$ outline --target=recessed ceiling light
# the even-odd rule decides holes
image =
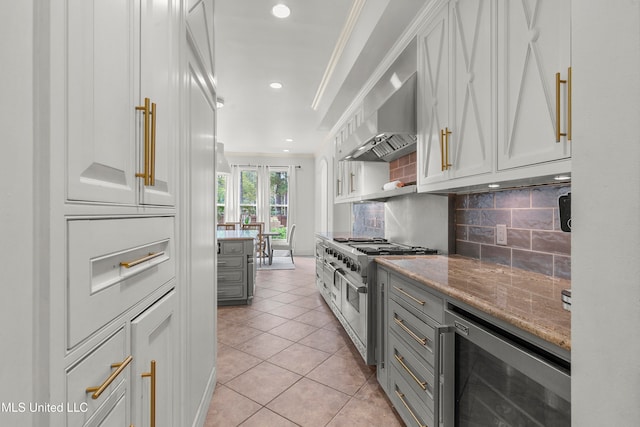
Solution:
[[[488,187],[491,188],[498,188],[501,186],[498,184],[489,184]]]
[[[555,180],[560,181],[569,180],[572,178],[568,175],[557,175],[559,176],[555,176],[554,179]]]
[[[287,149],[283,149],[283,152],[288,152],[291,150]]]
[[[293,142],[293,139],[289,138],[285,139],[286,142]]]
[[[281,18],[285,18],[289,16],[290,14],[290,8],[283,4],[276,4],[272,9],[272,14],[276,17]]]
[[[270,82],[270,87],[274,89],[281,89],[283,87],[282,83],[278,82],[272,82],[271,84]]]

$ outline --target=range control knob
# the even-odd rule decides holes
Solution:
[[[358,265],[354,263],[355,264],[352,264],[350,268],[352,272],[353,271],[357,271],[359,270],[359,266]]]
[[[344,259],[343,258],[343,255],[339,253],[337,255],[337,259],[340,260]]]
[[[346,259],[343,261],[348,269],[349,268],[351,267],[351,261],[348,259]]]

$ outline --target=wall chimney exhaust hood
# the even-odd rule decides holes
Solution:
[[[379,161],[389,162],[412,152],[416,151],[416,119],[416,73],[414,72],[403,82],[397,81],[397,90],[371,115],[365,120],[343,144],[340,151],[340,160]]]

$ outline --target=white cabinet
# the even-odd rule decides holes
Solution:
[[[493,0],[460,0],[451,2],[437,13],[419,35],[419,46],[418,59],[421,79],[418,84],[419,162],[419,185],[490,172],[493,166],[493,133],[494,129],[492,65],[494,56],[491,27],[493,8]]]
[[[389,165],[385,162],[342,161],[338,161],[336,168],[336,186],[337,196],[335,202],[342,203],[358,201],[368,194],[376,193],[382,191],[382,186],[389,181]]]
[[[570,119],[567,115],[568,76],[571,63],[570,0],[547,0],[535,2],[516,2],[500,0],[498,4],[497,38],[498,42],[498,103],[499,107],[498,134],[498,169],[506,169],[571,157],[570,137],[556,133],[566,134]],[[558,92],[556,85],[557,72],[561,81]]]
[[[418,186],[441,181],[448,178],[445,165],[446,161],[444,153],[445,146],[442,137],[442,131],[448,126],[449,84],[449,51],[448,8],[444,7],[432,20],[425,30],[418,35],[418,66],[419,70],[417,106],[418,122]]]
[[[177,105],[176,90],[178,82],[177,5],[175,0],[140,0],[132,2],[101,0],[86,1],[70,0],[67,7],[67,20],[68,34],[64,53],[66,76],[66,92],[67,176],[67,200],[127,204],[174,205],[175,148],[177,144],[177,112],[172,109]],[[138,109],[145,104],[145,99],[149,99],[147,113]],[[151,114],[151,108],[155,105],[155,118]]]
[[[133,356],[132,369],[133,396],[132,407],[132,419],[135,426],[171,426],[176,425],[177,408],[174,403],[177,399],[179,387],[175,377],[176,344],[177,320],[175,310],[175,291],[171,291],[131,322],[131,351]]]
[[[511,185],[549,182],[553,175],[570,171],[570,16],[570,0],[527,2],[511,2],[504,0],[451,0],[432,15],[418,35],[418,71],[418,186],[419,191],[438,191],[478,189],[495,182],[506,182]]]
[[[186,348],[182,375],[189,379],[185,382],[185,396],[183,408],[184,420],[180,425],[202,425],[208,406],[215,379],[216,347],[216,313],[215,220],[203,220],[215,217],[215,179],[214,170],[215,100],[215,95],[210,92],[204,82],[204,71],[200,69],[193,48],[189,45],[189,61],[186,96],[188,109],[185,115],[187,120],[188,134],[187,175],[189,191],[183,193],[185,200],[183,214],[189,218],[190,225],[183,235],[188,250],[183,269],[189,279],[183,288],[188,309],[185,314]],[[199,12],[190,23],[203,21],[201,27],[207,27],[213,15],[209,5],[200,4],[192,13]],[[203,7],[208,13],[202,12]]]

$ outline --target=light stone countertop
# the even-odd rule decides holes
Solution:
[[[427,286],[443,294],[517,327],[566,350],[571,350],[571,313],[562,308],[561,291],[572,287],[569,280],[555,278],[541,274],[485,262],[456,255],[428,255],[426,256],[410,256],[376,257],[375,261],[386,268]]]
[[[258,236],[258,231],[254,230],[216,230],[216,235],[218,240],[243,240],[254,239]]]

